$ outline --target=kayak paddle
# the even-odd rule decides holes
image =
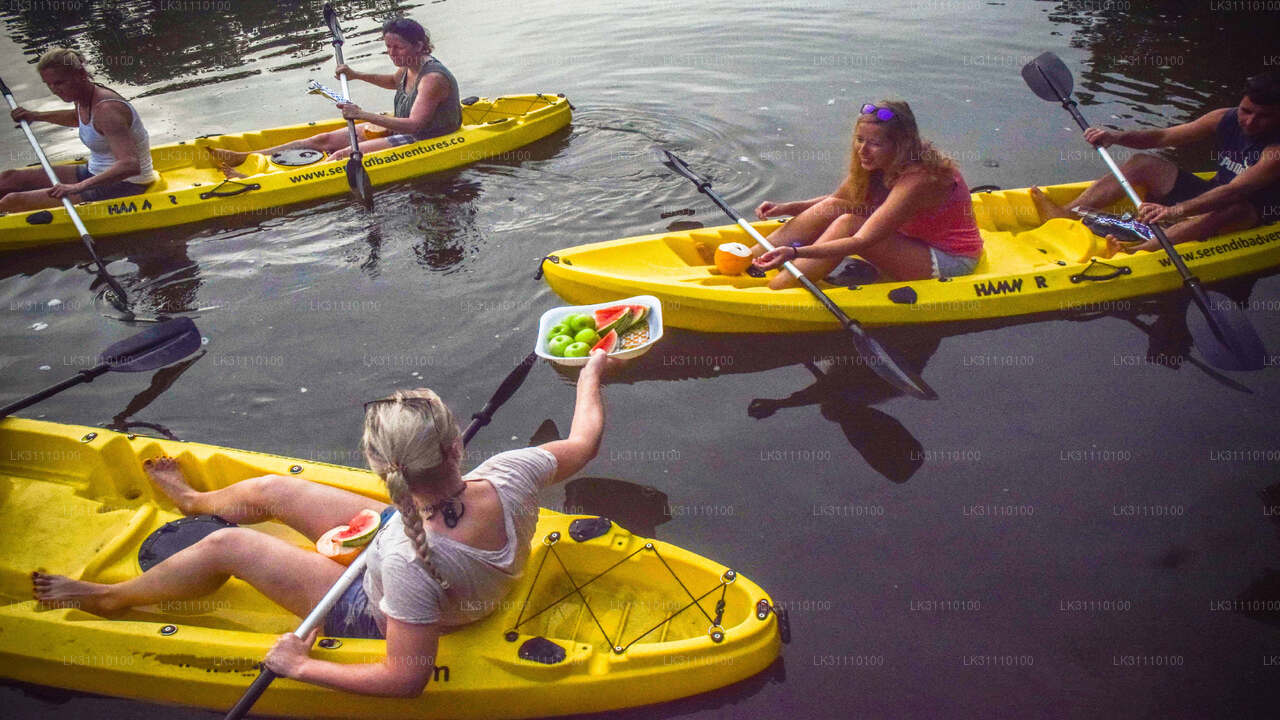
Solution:
[[[374,206],[374,202],[371,181],[362,163],[363,156],[359,148],[359,142],[354,120],[348,119],[347,123],[348,127],[350,144],[352,152],[346,164],[346,176],[352,193],[371,211]],[[336,60],[339,65],[344,64],[342,47],[344,40],[336,13],[330,4],[326,3],[323,9],[324,16],[333,36],[333,45],[335,49]],[[350,95],[346,73],[339,73],[342,96],[349,99]]]
[[[511,397],[524,381],[537,358],[536,353],[530,353],[508,375],[480,412],[476,413],[462,435],[464,447],[477,432],[491,421],[492,414]],[[353,561],[335,583],[292,634],[304,640],[310,632],[321,624],[332,607],[364,570],[367,563],[367,556],[363,551]],[[258,676],[235,705],[224,716],[226,720],[237,720],[244,717],[277,676],[274,672],[263,666]],[[388,523],[383,522],[374,534],[375,538]]]
[[[1261,370],[1265,361],[1265,350],[1261,340],[1242,310],[1227,297],[1219,293],[1206,291],[1197,277],[1192,274],[1162,229],[1156,224],[1150,224],[1157,240],[1182,278],[1194,301],[1188,308],[1187,324],[1196,346],[1211,365],[1226,370]],[[1060,102],[1083,131],[1090,127],[1078,109],[1076,101],[1070,98],[1073,86],[1073,76],[1061,59],[1052,52],[1045,52],[1022,67],[1021,74],[1030,89],[1042,99]],[[1136,208],[1142,204],[1142,200],[1120,170],[1105,147],[1097,146],[1097,151]]]
[[[867,334],[860,324],[845,313],[789,260],[783,267],[830,312],[852,336],[854,346],[863,362],[884,380],[901,391],[921,399],[934,399],[936,395],[924,389],[919,382],[898,365],[878,342]],[[749,223],[711,189],[711,182],[696,174],[681,158],[664,149],[660,149],[665,159],[660,159],[663,165],[694,183],[700,192],[704,193],[724,212],[766,249],[771,250],[775,247]]]
[[[189,356],[201,347],[201,335],[190,318],[183,317],[164,321],[142,332],[118,342],[105,349],[99,358],[100,364],[90,369],[81,371],[75,376],[21,400],[0,409],[0,419],[32,405],[80,383],[87,383],[107,372],[144,372],[165,366]]]
[[[97,267],[96,274],[109,286],[110,292],[106,293],[107,300],[119,310],[127,315],[129,321],[135,316],[129,308],[127,295],[117,280],[106,271],[104,264],[95,249],[92,238],[68,197],[62,196],[62,204],[80,235],[81,240]],[[28,122],[24,120],[19,123],[51,183],[55,185],[60,183],[41,146],[31,130]],[[5,82],[0,77],[0,91],[11,109],[17,109],[18,106]]]

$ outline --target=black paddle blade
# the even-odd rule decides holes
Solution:
[[[898,390],[919,399],[932,400],[937,398],[937,394],[920,379],[908,374],[890,355],[881,344],[869,335],[855,321],[846,327],[851,334],[862,361],[880,377]]]
[[[189,356],[201,347],[200,333],[190,318],[182,317],[160,323],[143,332],[109,346],[101,355],[100,362],[110,366],[111,371],[126,372],[142,372],[165,366]]]
[[[1073,76],[1061,59],[1052,52],[1045,52],[1022,67],[1021,73],[1024,80],[1031,90],[1039,97],[1045,100],[1058,102],[1065,101],[1073,90]]]
[[[1188,309],[1187,325],[1196,347],[1208,363],[1217,368],[1230,371],[1256,371],[1264,368],[1266,352],[1263,343],[1241,308],[1234,302],[1220,293],[1207,292],[1207,308],[1202,308],[1199,301],[1192,302]]]
[[[331,31],[334,36],[334,42],[340,45],[343,41],[342,31],[339,25],[336,12],[330,4],[326,3],[323,8],[324,18]]]
[[[354,155],[347,161],[346,172],[351,192],[371,211],[374,206],[373,192],[371,181],[362,163],[362,158]]]
[[[711,183],[700,176],[691,169],[687,163],[677,156],[667,150],[659,148],[655,148],[655,155],[660,162],[674,172],[683,176],[701,187],[704,186],[710,187]]]

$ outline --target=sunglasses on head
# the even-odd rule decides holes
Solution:
[[[874,115],[878,121],[885,122],[893,119],[896,115],[892,109],[885,107],[881,107],[868,103],[861,106],[861,114],[866,115]]]
[[[432,402],[429,398],[415,397],[408,397],[398,398],[393,396],[389,397],[365,402],[363,406],[366,412],[373,406],[381,404],[403,404],[423,410],[428,412],[432,412]]]

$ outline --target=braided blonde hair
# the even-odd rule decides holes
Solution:
[[[434,392],[424,387],[410,391],[397,391],[391,396],[367,405],[362,447],[372,470],[384,479],[393,502],[400,513],[405,531],[419,559],[444,590],[448,590],[451,584],[442,577],[433,563],[420,509],[412,493],[415,488],[439,494],[451,490],[459,477],[457,463],[460,459],[454,450],[461,436],[451,412]]]

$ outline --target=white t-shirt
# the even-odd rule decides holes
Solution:
[[[407,623],[455,626],[477,621],[497,609],[524,569],[539,514],[537,492],[540,486],[556,472],[557,464],[553,454],[537,447],[505,452],[492,457],[462,478],[488,480],[496,490],[502,505],[507,542],[500,550],[482,550],[438,534],[425,526],[432,561],[440,575],[451,583],[450,591],[444,591],[417,557],[398,512],[369,547],[363,586],[374,618],[385,636],[387,616]]]

